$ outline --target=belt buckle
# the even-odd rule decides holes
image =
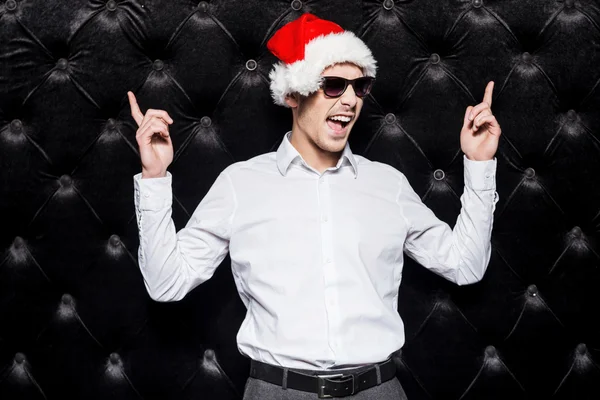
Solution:
[[[325,378],[348,378],[348,377],[352,378],[351,385],[352,390],[349,395],[353,395],[355,393],[354,380],[355,378],[353,374],[344,375],[345,374],[341,374],[323,375],[317,375],[318,385],[318,391],[317,389],[318,398],[333,398],[334,396],[330,394],[325,394]]]

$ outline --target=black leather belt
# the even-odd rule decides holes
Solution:
[[[379,365],[381,379],[381,383],[389,380],[396,376],[396,366],[391,358],[383,362],[375,364],[370,368],[354,373],[350,370],[313,375],[301,373],[288,369],[287,374],[287,388],[308,392],[317,393],[319,398],[327,398],[348,396],[377,385],[378,383],[376,365]],[[283,386],[284,368],[260,362],[255,360],[251,360],[250,376],[279,386]]]

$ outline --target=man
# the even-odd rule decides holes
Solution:
[[[281,60],[270,73],[272,94],[276,103],[292,108],[293,129],[285,135],[278,150],[230,165],[218,177],[183,229],[176,233],[171,217],[171,175],[166,171],[174,156],[168,126],[174,122],[163,110],[140,111],[133,93],[129,92],[132,114],[139,126],[137,133],[143,172],[134,177],[136,211],[140,235],[139,262],[149,296],[158,301],[179,301],[193,288],[210,278],[229,250],[235,284],[248,311],[237,335],[239,352],[251,358],[251,369],[243,399],[310,399],[336,397],[385,400],[406,398],[396,376],[391,354],[404,345],[404,327],[396,308],[402,272],[404,252],[436,273],[460,285],[480,281],[490,259],[490,236],[497,195],[495,191],[496,151],[501,130],[490,108],[494,82],[488,84],[482,104],[467,107],[461,134],[465,171],[465,185],[461,213],[453,230],[422,203],[402,173],[389,166],[353,154],[346,142],[375,78],[376,64],[369,49],[360,39],[331,22],[306,13],[277,31],[266,46]]]

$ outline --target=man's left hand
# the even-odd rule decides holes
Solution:
[[[494,82],[490,81],[485,90],[483,101],[475,106],[468,106],[465,113],[464,122],[460,137],[461,147],[464,154],[471,160],[479,161],[492,160],[497,150],[501,133],[501,129],[499,124],[491,111],[492,97]]]

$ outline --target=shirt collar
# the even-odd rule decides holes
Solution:
[[[299,153],[290,142],[289,138],[292,132],[288,131],[285,135],[276,153],[276,160],[278,168],[281,174],[285,176],[291,163],[298,158],[303,159]],[[348,142],[347,141],[341,156],[335,168],[339,168],[348,162],[352,167],[354,172],[354,178],[357,178],[358,169],[356,160],[351,150]]]

